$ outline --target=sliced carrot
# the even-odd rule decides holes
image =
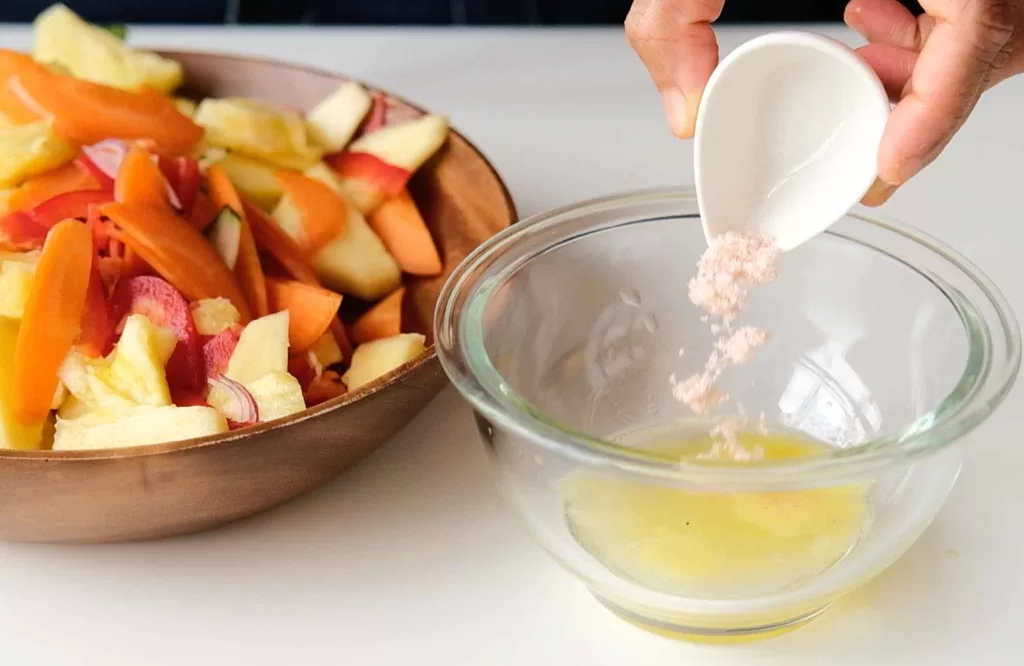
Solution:
[[[58,384],[58,370],[79,333],[93,256],[91,233],[87,225],[72,219],[58,224],[50,231],[37,267],[18,333],[14,357],[12,387],[12,411],[16,419],[23,424],[36,424],[45,421]]]
[[[207,174],[210,196],[217,210],[227,207],[234,211],[240,217],[244,217],[244,208],[239,194],[227,175],[219,165],[215,164],[209,168]]]
[[[311,381],[304,394],[307,407],[313,406],[329,400],[344,394],[347,390],[338,373],[331,370],[326,370]]]
[[[344,363],[350,361],[353,353],[353,348],[344,326],[339,317],[335,317],[329,328],[337,343],[342,354]]]
[[[351,329],[353,342],[360,344],[376,340],[395,336],[401,333],[402,305],[405,292],[405,287],[400,287],[377,303],[355,321]]]
[[[115,200],[121,203],[160,207],[169,206],[165,180],[159,167],[149,152],[138,146],[132,146],[123,159],[116,176],[114,188]]]
[[[206,238],[169,208],[116,203],[105,206],[102,211],[124,232],[123,239],[128,246],[190,300],[225,297],[239,310],[243,324],[251,320],[251,311],[234,276]]]
[[[92,144],[107,138],[148,139],[167,151],[177,154],[187,154],[202,138],[203,129],[179,111],[173,99],[152,89],[129,91],[98,84],[59,74],[34,61],[31,57],[12,51],[0,51],[0,111],[17,123],[50,120],[56,133],[78,144]]]
[[[76,191],[100,189],[100,184],[94,176],[83,167],[73,162],[30,179],[15,191],[11,196],[8,203],[11,210],[31,211],[41,204],[63,194]]]
[[[292,238],[283,231],[258,207],[243,199],[245,214],[257,245],[274,258],[284,271],[293,278],[303,283],[319,286],[319,281],[305,253]]]
[[[128,279],[153,272],[152,271],[146,261],[136,252],[129,247],[125,247],[123,254],[123,261],[120,270],[119,279]]]
[[[240,286],[256,317],[261,317],[270,313],[267,292],[267,283],[260,261],[252,231],[239,194],[225,172],[218,165],[214,165],[207,171],[211,197],[218,210],[227,207],[234,211],[241,219],[241,232],[237,259],[234,271]]]
[[[289,310],[289,338],[290,346],[293,351],[302,351],[313,345],[328,329],[336,316],[342,300],[341,295],[318,286],[305,284],[296,280],[268,279],[267,284],[273,311]]]
[[[201,191],[196,194],[196,198],[189,219],[190,224],[200,232],[205,231],[213,222],[216,218],[219,210],[208,195]]]
[[[292,172],[280,171],[275,174],[286,195],[290,198],[300,213],[309,251],[313,253],[346,231],[348,212],[348,203],[333,190],[322,182]]]
[[[382,203],[368,216],[367,221],[404,272],[420,276],[437,276],[443,272],[443,265],[432,236],[417,207],[407,190],[403,190],[400,194]]]

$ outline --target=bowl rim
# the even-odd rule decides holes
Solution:
[[[436,340],[422,354],[365,385],[319,404],[283,418],[224,433],[158,444],[143,445],[86,450],[56,450],[0,449],[0,460],[104,460],[147,456],[201,448],[245,439],[288,427],[340,409],[392,386],[402,378],[437,358]],[[373,92],[379,92],[423,114],[430,113],[427,109],[385,89],[340,72],[263,56],[249,56],[241,53],[155,47],[154,52],[173,59],[177,56],[200,56],[220,60],[254,62],[282,67],[344,82],[356,82]],[[518,214],[515,203],[506,183],[492,162],[480,148],[454,127],[449,126],[449,133],[457,136],[480,157],[500,187],[510,227],[516,223]]]
[[[702,485],[766,483],[783,487],[796,483],[824,483],[862,474],[939,451],[966,435],[988,418],[1003,401],[1016,380],[1021,361],[1021,332],[1015,313],[1006,298],[979,267],[948,245],[911,225],[874,216],[858,205],[841,219],[898,235],[946,264],[982,292],[1002,335],[1002,357],[998,365],[993,363],[992,329],[957,290],[929,270],[902,258],[895,258],[927,280],[950,300],[965,328],[969,349],[965,370],[951,391],[931,412],[904,426],[898,434],[792,461],[764,461],[740,465],[711,461],[666,461],[640,455],[628,447],[563,426],[516,393],[504,381],[485,351],[479,317],[470,316],[513,271],[534,257],[517,255],[496,274],[488,274],[484,281],[473,273],[485,271],[484,265],[523,235],[549,229],[571,217],[588,212],[620,212],[625,219],[602,222],[573,236],[656,217],[627,207],[664,202],[697,204],[693,187],[661,187],[626,191],[573,203],[530,217],[489,239],[468,256],[450,277],[440,297],[435,318],[435,341],[441,365],[463,397],[486,419],[533,442],[587,465],[607,467],[668,482]],[[894,256],[883,247],[851,237],[832,228],[822,232]],[[536,252],[568,240],[561,235]],[[657,218],[685,215],[660,212]],[[949,403],[955,408],[937,415]],[[980,363],[981,367],[971,368],[971,358]]]

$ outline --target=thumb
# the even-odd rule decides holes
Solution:
[[[993,11],[1001,3],[989,1],[947,3],[933,0],[925,5],[939,5],[949,12],[930,11],[936,22],[916,61],[905,95],[892,111],[881,142],[878,169],[881,180],[890,185],[901,185],[930,163],[948,143],[963,124],[1006,56],[1005,50],[1013,33],[1011,17],[1004,21]]]
[[[635,0],[626,19],[626,35],[632,47],[644,63],[662,97],[669,126],[677,137],[688,138],[693,136],[697,110],[704,87],[718,62],[718,45],[710,23],[717,19],[723,8],[724,0]]]

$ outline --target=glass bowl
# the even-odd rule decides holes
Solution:
[[[661,190],[638,192],[581,203],[523,221],[478,248],[452,275],[440,297],[435,323],[437,351],[447,374],[475,411],[478,427],[506,497],[541,545],[619,616],[653,631],[696,640],[738,640],[772,635],[802,625],[843,594],[865,583],[899,558],[934,519],[959,473],[966,436],[987,418],[1008,393],[1020,363],[1020,331],[1007,303],[988,279],[962,256],[916,230],[854,212],[805,245],[783,255],[776,281],[751,288],[747,308],[736,324],[758,325],[772,335],[749,363],[726,370],[717,384],[729,397],[710,415],[698,416],[674,397],[672,381],[703,369],[716,338],[706,317],[687,298],[687,284],[706,245],[692,191]],[[721,438],[714,426],[739,422],[745,461],[709,455]]]

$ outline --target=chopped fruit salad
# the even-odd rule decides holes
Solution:
[[[425,352],[425,337],[403,326],[404,276],[438,276],[444,268],[433,238],[406,187],[411,176],[447,141],[447,120],[435,115],[418,116],[353,82],[346,83],[305,115],[259,100],[235,98],[190,100],[174,96],[185,77],[180,63],[128,46],[116,32],[87,23],[61,4],[38,16],[32,55],[0,49],[0,448],[74,450],[154,444],[215,434],[288,416],[373,381]],[[361,305],[349,321],[338,317],[343,297]]]

